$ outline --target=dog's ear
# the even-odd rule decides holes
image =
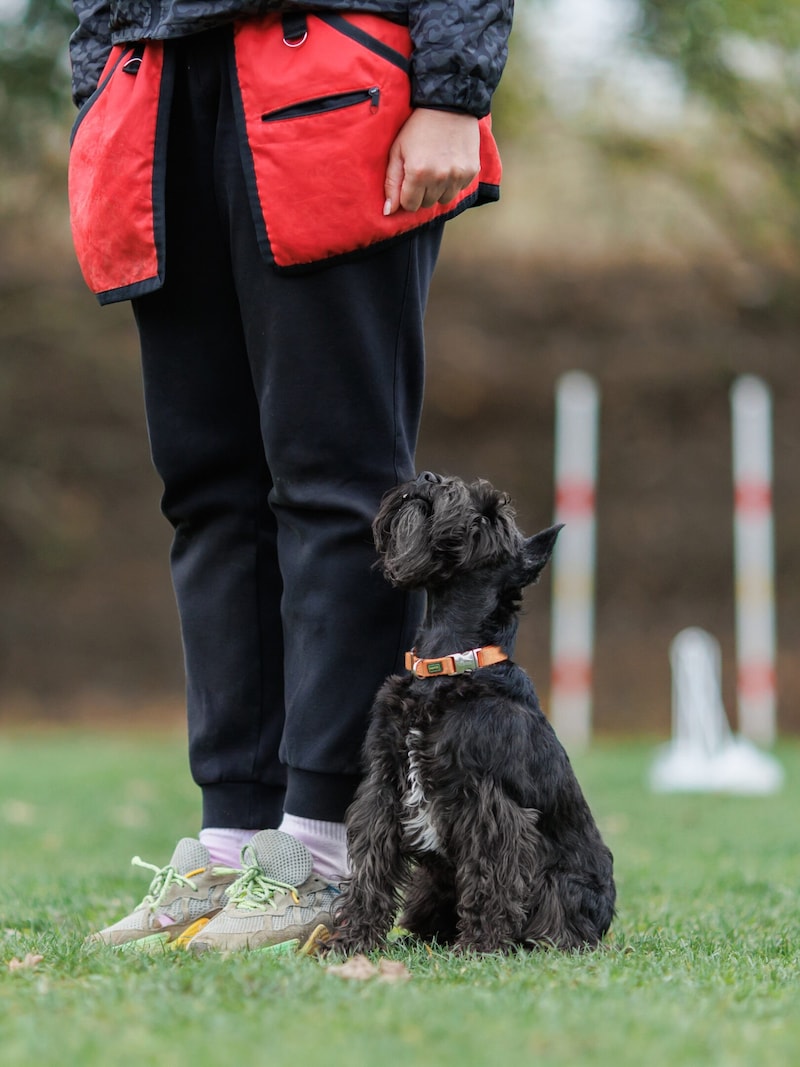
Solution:
[[[526,585],[536,582],[552,554],[559,533],[564,524],[557,524],[539,532],[524,540],[524,584]]]
[[[408,498],[410,486],[407,482],[388,490],[384,495],[372,525],[372,531],[376,550],[381,554],[386,550],[391,536],[392,526],[399,510]]]
[[[405,588],[417,588],[422,586],[435,569],[432,562],[430,533],[431,505],[429,501],[416,495],[414,491],[414,483],[405,483],[386,493],[373,523],[373,537],[379,556],[378,564],[386,577],[393,585]]]

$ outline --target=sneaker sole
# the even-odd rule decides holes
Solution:
[[[168,929],[142,938],[135,939],[115,945],[107,945],[116,951],[125,952],[135,952],[151,953],[157,951],[178,951],[185,950],[190,940],[208,924],[210,917],[203,917],[192,923],[180,933],[176,935]]]
[[[192,951],[198,956],[222,951],[223,955],[241,951],[250,954],[278,956],[290,955],[307,956],[314,956],[331,938],[331,932],[324,923],[319,923],[303,942],[299,937],[271,944],[250,948],[230,950],[219,950],[210,945],[200,948],[201,941]],[[188,947],[189,936],[190,930],[184,935],[187,939],[183,946]],[[204,925],[209,920],[201,920]]]
[[[331,938],[331,932],[325,924],[319,923],[303,943],[297,938],[251,950],[258,954],[287,955],[293,954],[303,957],[316,955],[319,951]]]

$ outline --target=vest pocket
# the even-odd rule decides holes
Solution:
[[[114,46],[96,90],[78,114],[71,136],[68,179],[71,227],[77,258],[86,282],[103,304],[138,296],[156,289],[162,284],[165,246],[163,193],[165,136],[171,94],[161,42],[151,42],[146,46]]]
[[[408,70],[411,42],[408,28],[373,15],[340,16],[323,13],[303,16],[302,24],[289,33],[279,15],[241,22],[234,29],[234,97],[242,140],[242,156],[259,243],[265,260],[279,271],[299,271],[364,252],[483,200],[497,199],[500,167],[488,120],[481,120],[482,172],[452,203],[384,217],[384,185],[390,150],[400,129],[412,113]]]

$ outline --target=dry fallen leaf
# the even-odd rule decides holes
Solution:
[[[375,976],[379,973],[377,968],[363,955],[357,955],[348,959],[345,963],[329,967],[329,973],[333,974],[341,978],[359,980],[366,980]]]
[[[27,953],[23,960],[14,957],[8,963],[8,970],[12,972],[21,969],[33,969],[45,958],[40,954]]]
[[[376,977],[378,981],[392,983],[405,981],[411,978],[410,972],[402,962],[381,959],[377,967],[364,955],[356,955],[340,965],[335,965],[328,968],[329,972],[340,978],[356,980],[368,980]]]
[[[378,977],[379,981],[392,983],[406,981],[411,978],[411,974],[407,967],[401,962],[382,959],[379,963],[378,969],[379,973]]]

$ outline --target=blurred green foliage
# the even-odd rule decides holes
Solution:
[[[800,75],[797,56],[791,54],[800,50],[800,4],[795,0],[638,0],[642,15],[640,27],[641,40],[656,53],[671,60],[683,70],[690,85],[704,93],[721,107],[740,107],[746,80],[738,76],[726,60],[726,43],[737,37],[747,38],[754,44],[771,47],[788,58],[796,76]]]
[[[700,94],[735,125],[745,142],[767,162],[797,205],[798,230],[800,234],[800,2],[794,0],[639,0],[642,14],[640,40],[645,48],[673,62],[683,73],[689,88]]]
[[[67,115],[70,104],[67,41],[76,23],[69,0],[27,0],[16,14],[10,10],[0,17],[0,141],[6,164],[17,158],[22,162],[38,156],[45,127]]]

